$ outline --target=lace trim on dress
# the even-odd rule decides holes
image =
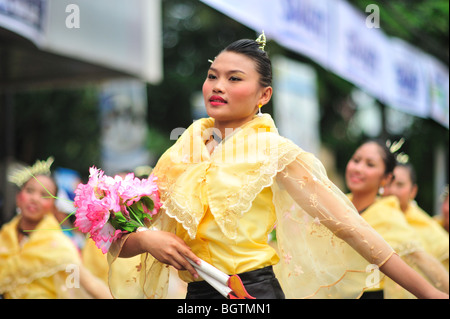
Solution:
[[[264,159],[260,161],[260,165],[258,171],[250,167],[246,173],[247,180],[241,187],[232,189],[233,193],[227,196],[227,205],[224,210],[212,210],[215,219],[225,236],[230,239],[235,239],[237,235],[238,222],[240,217],[251,209],[252,203],[257,196],[264,188],[269,187],[274,183],[275,176],[296,159],[297,156],[303,152],[300,148],[291,148],[292,143],[284,142],[284,138],[277,136],[277,140],[264,155]],[[174,190],[174,184],[164,192],[165,196],[162,200],[165,213],[179,222],[188,233],[191,238],[195,238],[198,226],[203,215],[197,212],[192,205],[201,201],[200,195],[192,194],[193,198],[186,198],[186,196]],[[218,148],[215,152],[218,157],[221,150]],[[205,168],[206,171],[210,166]]]

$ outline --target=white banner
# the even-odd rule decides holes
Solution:
[[[112,69],[125,73],[151,83],[157,83],[162,80],[162,34],[161,0],[51,0],[0,0],[0,26],[27,38],[35,43],[41,50]]]
[[[389,58],[387,54],[388,40],[378,29],[366,27],[366,17],[345,2],[341,1],[336,1],[334,10],[335,14],[333,26],[333,34],[330,38],[330,55],[329,66],[332,71],[383,101],[385,100],[384,91],[384,86]]]
[[[273,0],[201,0],[205,3],[228,16],[241,23],[255,30],[259,30],[261,32],[261,27],[265,24],[264,19],[266,16],[268,8],[269,10],[273,5]],[[268,17],[270,18],[270,14]]]
[[[124,72],[136,76],[145,81],[152,82],[159,82],[162,78],[161,12],[160,5],[160,0],[94,0],[58,0],[49,2],[48,28],[45,47],[46,50]]]
[[[271,6],[266,8],[263,29],[273,38],[279,43],[292,50],[304,54],[324,66],[328,66],[329,40],[329,24],[331,20],[330,14],[331,2],[330,0],[279,0],[271,2]]]
[[[391,39],[389,46],[389,53],[390,55],[388,73],[383,84],[387,93],[387,103],[391,106],[404,112],[421,117],[427,117],[430,113],[430,107],[429,82],[425,67],[427,56],[421,52],[417,51],[414,47],[405,42],[398,39]]]
[[[448,68],[440,62],[430,56],[424,63],[426,63],[426,73],[428,77],[429,81],[429,92],[431,96],[430,103],[431,108],[430,112],[433,119],[445,127],[449,128],[449,77]]]
[[[306,55],[320,63],[326,63],[328,59],[328,33],[329,11],[331,0],[257,0],[201,0],[205,3],[229,16],[259,33],[264,30],[267,37],[275,40],[286,47]]]
[[[38,46],[40,46],[44,38],[46,17],[47,0],[0,0],[0,27],[10,30],[28,39],[33,42]]]
[[[314,68],[308,65],[279,56],[273,58],[274,74],[274,119],[281,134],[294,142],[305,150],[318,156],[320,148],[320,134],[319,130],[320,110],[317,94],[317,77]]]
[[[434,62],[433,58],[396,39],[388,38],[376,24],[376,5],[372,5],[366,13],[357,10],[343,0],[201,0],[207,4],[260,33],[263,29],[269,38],[294,51],[305,55],[362,89],[387,105],[407,113],[422,117],[431,117],[448,128],[449,99],[448,91],[449,75],[448,68]]]

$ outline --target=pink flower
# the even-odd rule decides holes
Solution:
[[[132,173],[123,178],[119,176],[111,177],[104,175],[104,172],[91,166],[89,179],[86,184],[79,184],[75,192],[75,206],[77,210],[75,214],[76,218],[75,225],[83,232],[89,234],[99,248],[105,253],[109,250],[111,243],[118,239],[123,233],[134,230],[143,223],[143,219],[150,218],[158,212],[161,206],[158,189],[156,183],[156,178],[152,175],[147,179],[138,179]],[[149,198],[153,204],[153,209],[151,209],[150,203]],[[129,214],[132,209],[133,214]]]
[[[101,200],[96,197],[92,187],[89,185],[84,185],[80,184],[76,190],[75,205],[77,209],[75,215],[76,217],[75,226],[80,228],[81,232],[94,232],[104,226],[108,220],[110,215],[109,206],[106,202],[108,200]]]
[[[120,230],[116,230],[110,223],[104,225],[100,230],[96,232],[91,234],[91,237],[94,241],[97,247],[101,249],[105,255],[108,251],[112,243],[119,238],[120,238],[121,234],[126,232]]]

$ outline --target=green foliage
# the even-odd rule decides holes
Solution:
[[[14,96],[14,112],[16,147],[15,151],[19,160],[28,163],[34,162],[36,158],[45,159],[50,156],[55,156],[54,167],[68,167],[85,173],[91,165],[98,165],[100,158],[100,152],[99,141],[100,133],[97,90],[93,88],[80,88],[75,89],[45,90],[19,93]]]
[[[436,57],[448,66],[449,62],[449,0],[377,0],[348,0],[363,12],[368,4],[376,4],[380,9],[380,27],[387,35],[400,38],[414,45],[424,51]]]
[[[145,213],[143,206],[144,204],[150,212],[154,208],[154,204],[150,197],[144,196],[137,202],[132,205],[127,207],[127,210],[129,214],[128,218],[124,216],[122,212],[114,212],[114,218],[110,218],[109,221],[114,228],[131,232],[135,231],[139,227],[144,227],[144,221],[153,219],[149,214]]]

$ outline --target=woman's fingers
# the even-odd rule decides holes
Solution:
[[[181,238],[172,233],[160,231],[150,231],[147,235],[147,245],[146,251],[150,252],[155,258],[161,262],[168,264],[179,270],[188,270],[194,278],[198,278],[198,274],[194,267],[189,262],[186,258],[191,259],[194,263],[199,264],[200,260],[191,250]]]
[[[200,260],[191,250],[185,243],[183,240],[176,236],[175,236],[178,243],[177,247],[177,254],[175,257],[176,261],[182,268],[178,270],[185,270],[189,271],[194,278],[198,278],[198,274],[194,267],[191,264],[187,259],[187,258],[191,259],[194,263],[199,264]]]

